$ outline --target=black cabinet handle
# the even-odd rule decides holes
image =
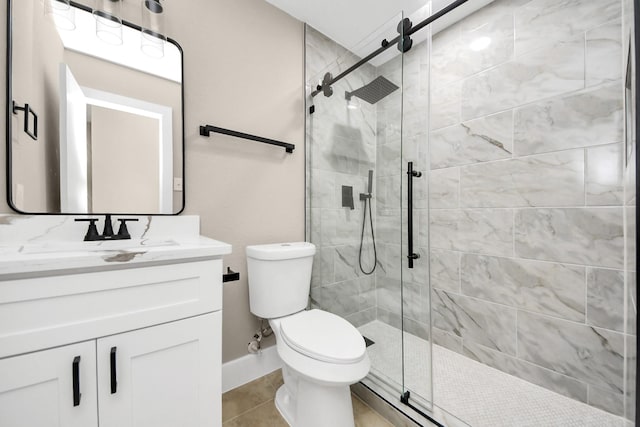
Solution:
[[[117,384],[116,361],[116,355],[117,347],[112,347],[110,350],[110,380],[111,394],[115,394],[117,391]]]
[[[413,177],[418,178],[422,176],[421,172],[413,170],[413,162],[408,162],[408,168],[407,172],[408,178],[407,184],[408,192],[407,196],[408,204],[407,210],[408,220],[407,226],[408,232],[408,268],[413,268],[414,264],[414,260],[418,259],[421,255],[414,253],[413,242]]]
[[[80,405],[81,396],[80,389],[80,380],[79,375],[80,377],[79,368],[81,358],[80,356],[76,356],[73,361],[72,365],[72,369],[73,395],[73,406],[75,407]]]

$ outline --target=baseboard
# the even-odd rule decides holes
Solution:
[[[259,354],[250,354],[222,364],[222,391],[223,393],[250,382],[282,367],[282,363],[275,345],[262,350]]]

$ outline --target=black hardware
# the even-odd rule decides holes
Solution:
[[[28,103],[24,103],[24,107],[17,106],[15,100],[12,101],[13,107],[13,114],[18,114],[18,111],[23,111],[24,113],[23,128],[24,132],[28,134],[33,140],[37,140],[38,134],[38,117],[34,110],[30,107]],[[29,120],[29,115],[33,116],[33,132],[30,131]]]
[[[410,400],[410,391],[406,390],[400,397],[400,402],[404,404],[427,419],[437,427],[444,427],[444,425],[438,422],[426,413],[410,403],[409,398]]]
[[[352,186],[344,186],[343,184],[342,189],[342,207],[346,207],[351,209],[352,210],[354,209],[353,188]]]
[[[328,86],[332,85],[371,60],[384,52],[389,48],[401,40],[402,36],[399,35],[390,41],[383,41],[380,47],[370,54],[366,56],[344,71],[329,81]],[[412,35],[426,26],[470,0],[457,0],[448,5],[411,28],[409,31],[404,34],[405,38]],[[311,96],[314,97],[324,89],[321,87],[311,93]]]
[[[91,241],[100,240],[100,236],[98,232],[96,224],[97,218],[76,218],[75,221],[78,222],[89,222],[89,226],[86,234],[83,241]]]
[[[223,274],[223,282],[225,282],[236,281],[240,279],[240,274],[241,273],[232,271],[230,267],[227,267],[227,273]]]
[[[111,347],[110,352],[110,388],[111,394],[115,394],[117,391],[117,384],[116,361],[116,355],[117,347]]]
[[[407,224],[408,232],[408,268],[413,268],[414,264],[414,260],[420,258],[420,254],[414,253],[413,244],[413,177],[418,178],[422,176],[421,172],[413,170],[413,162],[408,162],[408,171],[407,169],[408,181],[407,185],[408,191],[407,199],[408,201],[408,208],[407,206],[408,216]]]
[[[89,227],[83,241],[94,241],[117,240],[127,240],[131,238],[126,225],[126,221],[139,221],[135,218],[119,218],[120,225],[117,236],[113,231],[113,227],[111,218],[111,214],[105,214],[105,222],[102,234],[99,235],[96,224],[97,218],[78,218],[74,221],[81,222],[90,222]]]
[[[114,236],[111,217],[111,214],[106,214],[105,217],[103,232],[101,237],[105,240],[113,238]]]
[[[287,153],[292,153],[295,148],[295,145],[275,140],[253,135],[231,130],[209,125],[204,126],[200,126],[200,135],[209,137],[211,132],[223,134],[240,138],[247,139],[268,144],[277,146],[284,147]]]
[[[128,231],[126,223],[128,221],[132,221],[136,222],[139,220],[136,218],[119,218],[118,220],[120,223],[119,229],[116,238],[121,239],[130,239],[131,237]]]
[[[309,114],[313,114],[315,111],[315,106],[313,105],[312,104],[309,108]]]
[[[412,47],[413,41],[410,36],[410,32],[412,25],[412,23],[409,18],[405,18],[397,25],[397,31],[400,35],[400,39],[397,44],[397,47],[400,52],[405,53],[409,51]]]
[[[331,73],[327,72],[323,77],[322,85],[321,86],[323,93],[325,97],[329,97],[333,94],[333,90],[331,86],[332,84],[333,77]]]
[[[381,43],[381,47],[382,47],[386,48],[389,44],[388,40],[387,39],[383,39]]]
[[[80,405],[81,396],[80,389],[79,366],[81,358],[80,356],[76,356],[73,361],[72,366],[72,372],[73,394],[73,406],[75,407]]]

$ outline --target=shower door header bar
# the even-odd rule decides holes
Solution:
[[[404,34],[400,34],[391,41],[383,40],[380,48],[379,48],[356,63],[335,77],[324,81],[310,94],[314,98],[318,93],[322,92],[325,86],[331,86],[343,78],[363,65],[384,52],[392,46],[397,44],[403,38],[410,36],[423,28],[467,2],[469,0],[456,0],[450,4],[409,29]]]

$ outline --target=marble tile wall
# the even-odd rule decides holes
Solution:
[[[623,54],[628,48],[631,0],[497,0],[434,36],[431,44],[417,45],[402,59],[362,69],[333,90],[338,94],[356,87],[381,74],[405,88],[356,113],[347,111],[341,96],[314,98],[317,113],[309,117],[308,217],[311,240],[320,247],[314,270],[312,296],[314,302],[360,325],[377,318],[488,365],[609,412],[634,420],[636,316],[635,215],[635,162],[625,168],[627,151],[624,139]],[[356,266],[362,211],[356,199],[356,210],[340,208],[340,186],[353,184],[355,195],[364,189],[368,169],[375,169],[374,210],[378,263],[375,277],[364,276]],[[413,271],[402,271],[405,206],[401,196],[407,182],[401,167],[410,159],[429,177],[415,184],[417,252],[429,255],[429,264]],[[328,69],[334,73],[348,63],[349,53],[309,27],[307,31],[307,75],[319,79]],[[468,46],[481,36],[491,39],[488,48],[474,52]],[[371,241],[365,242],[365,260],[371,260]]]
[[[320,94],[313,98],[307,97],[307,106],[315,105],[316,113],[307,116],[307,221],[308,237],[317,247],[312,278],[311,303],[344,317],[357,325],[366,323],[376,318],[376,297],[375,278],[362,273],[358,265],[360,236],[364,210],[358,194],[366,191],[368,170],[376,167],[376,108],[363,102],[358,109],[348,109],[344,93],[360,87],[375,78],[375,69],[371,66],[364,66],[333,86],[334,94],[330,98]],[[310,94],[326,72],[330,72],[335,76],[357,60],[354,55],[310,26],[306,26],[306,63],[307,89]],[[370,269],[374,258],[370,235],[366,233],[362,253],[363,267]],[[342,207],[342,186],[352,186],[354,209]]]
[[[420,232],[430,239],[433,341],[498,369],[616,414],[630,417],[632,365],[631,341],[635,341],[635,330],[631,335],[629,315],[636,312],[630,277],[636,268],[625,263],[625,245],[629,251],[629,234],[636,232],[630,219],[635,207],[625,195],[631,190],[624,167],[624,104],[622,94],[622,6],[620,0],[498,0],[433,36],[431,62],[431,113],[429,117],[429,210],[420,217]],[[487,48],[476,52],[469,46],[481,36],[491,39]]]
[[[624,384],[625,398],[624,403],[625,417],[631,420],[636,420],[636,393],[637,333],[636,329],[637,313],[637,283],[636,246],[636,170],[635,166],[636,156],[636,124],[634,120],[625,120],[625,143],[621,148],[624,166],[622,199],[624,207],[625,241],[625,257],[623,278],[625,306],[623,324],[625,332],[625,371]],[[622,50],[623,54],[622,69],[626,70],[629,61],[631,81],[627,82],[631,88],[631,98],[627,104],[636,105],[635,92],[637,83],[635,77],[637,64],[635,58],[628,58],[627,52],[635,50],[635,42],[631,34],[638,30],[634,28],[634,2],[630,0],[622,0]],[[626,117],[633,118],[639,113],[632,110]],[[620,321],[619,316],[614,321]]]

